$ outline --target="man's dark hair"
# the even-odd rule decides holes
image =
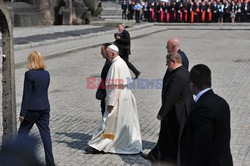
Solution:
[[[197,64],[199,65],[195,65],[191,70],[190,73],[190,81],[192,81],[197,87],[198,88],[202,90],[203,89],[211,87],[211,71],[206,65],[202,64]]]
[[[103,43],[102,46],[104,46],[105,49],[109,46],[113,44],[111,43]]]

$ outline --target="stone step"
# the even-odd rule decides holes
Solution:
[[[122,11],[120,10],[115,11],[117,10],[103,10],[101,13],[101,15],[122,15]]]
[[[112,16],[107,16],[103,15],[105,16],[101,15],[101,18],[104,19],[122,19],[122,18],[121,14],[120,16],[114,16],[116,15]]]
[[[116,12],[115,8],[114,10],[103,10],[101,11],[105,13],[112,12]],[[116,11],[122,13],[122,10],[118,10]]]
[[[109,16],[120,15],[121,17],[122,13],[117,12],[119,13],[114,12],[112,13],[101,13],[101,15]]]
[[[105,8],[116,7],[116,1],[102,1],[102,7]],[[121,3],[124,1],[118,1],[118,6],[117,4],[118,8],[121,8]]]

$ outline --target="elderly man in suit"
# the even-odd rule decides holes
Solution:
[[[177,53],[181,56],[182,60],[182,65],[188,69],[189,65],[189,61],[186,55],[183,51],[180,50],[180,43],[179,39],[175,37],[171,37],[167,42],[167,44],[166,48],[168,53]]]
[[[186,125],[184,131],[183,135],[181,139],[181,166],[213,166],[217,165],[224,166],[233,166],[232,158],[230,150],[230,111],[228,103],[221,97],[215,94],[211,88],[211,71],[207,66],[202,64],[198,64],[191,69],[190,74],[190,85],[193,92],[196,96],[194,104]]]

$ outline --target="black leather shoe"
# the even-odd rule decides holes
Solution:
[[[152,162],[152,158],[150,157],[146,154],[142,152],[138,153],[140,154],[140,156],[147,160],[151,160]]]
[[[100,151],[99,151],[91,147],[89,147],[85,149],[84,152],[86,154],[99,154],[104,152]]]
[[[135,79],[138,79],[140,75],[140,71],[139,73],[135,74]]]

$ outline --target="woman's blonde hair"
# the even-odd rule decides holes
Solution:
[[[38,51],[34,51],[30,53],[28,57],[28,63],[26,67],[29,69],[37,70],[41,69],[45,69],[46,67],[44,60],[44,58],[40,52]]]

